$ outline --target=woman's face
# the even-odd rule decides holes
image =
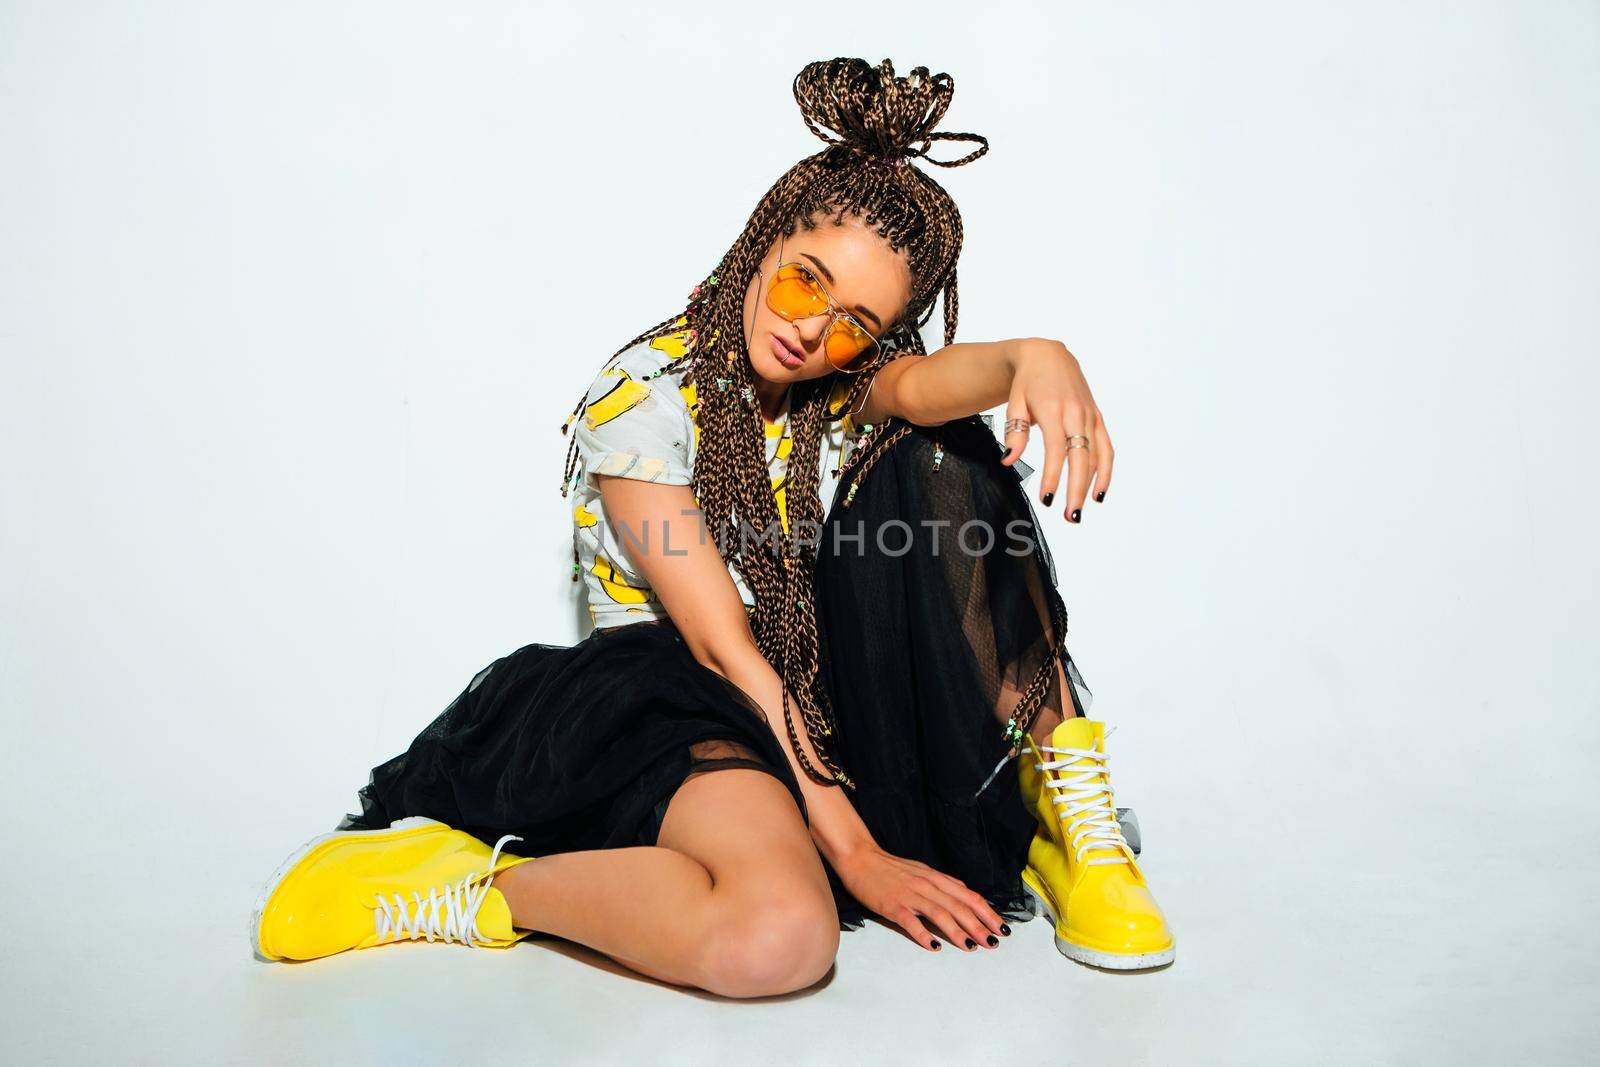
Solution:
[[[827,216],[815,230],[797,226],[795,234],[781,239],[782,261],[796,261],[808,267],[824,285],[837,306],[849,311],[868,332],[879,338],[903,313],[911,294],[911,272],[904,253],[891,250],[888,242],[856,215],[848,214],[840,225]],[[779,262],[779,242],[775,241],[760,264],[760,273],[752,278],[745,295],[744,312],[747,347],[755,375],[769,382],[786,385],[798,381],[823,377],[834,370],[824,356],[823,337],[832,319],[827,313],[790,321],[771,310],[766,301],[766,289]]]

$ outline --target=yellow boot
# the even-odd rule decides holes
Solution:
[[[251,936],[257,955],[268,960],[308,960],[344,951],[422,937],[484,947],[507,948],[530,933],[513,929],[508,903],[490,881],[494,874],[532,858],[500,853],[504,844],[519,837],[506,835],[492,848],[470,835],[432,819],[411,816],[382,829],[337,831],[320,835],[300,847],[279,866],[260,893],[251,922]]]
[[[1024,801],[1039,823],[1022,877],[1036,908],[1053,919],[1057,951],[1079,962],[1106,969],[1131,970],[1165,966],[1175,958],[1175,941],[1118,824],[1106,763],[1103,724],[1078,717],[1065,719],[1052,733],[1050,743],[1041,746],[1028,737],[1019,756],[1019,775]]]

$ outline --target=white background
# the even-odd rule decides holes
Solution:
[[[534,1062],[1456,1062],[1579,1057],[1597,1039],[1595,553],[1600,237],[1600,14],[1592,3],[1174,3],[548,6],[513,3],[5,3],[0,4],[0,553],[4,936],[0,1044],[8,1059],[141,1062],[446,1061],[522,1056]],[[964,210],[960,340],[1057,336],[1080,356],[1119,448],[1115,482],[1078,528],[1050,521],[1077,659],[1108,723],[1118,795],[1142,814],[1150,876],[1180,938],[1177,965],[1153,976],[1108,977],[1060,959],[1036,921],[991,953],[927,955],[880,928],[847,935],[830,985],[778,1003],[723,1003],[606,972],[586,953],[528,942],[505,954],[410,944],[297,967],[254,962],[244,928],[259,882],[293,846],[349,811],[368,768],[395,753],[486,663],[523,643],[577,638],[558,426],[604,357],[674,308],[723,253],[772,179],[821,145],[802,125],[789,82],[805,62],[841,54],[951,72],[958,91],[942,128],[986,134],[992,150],[972,166],[932,172]]]

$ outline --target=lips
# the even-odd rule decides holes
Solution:
[[[805,363],[804,355],[797,348],[793,348],[775,335],[771,335],[771,339],[773,354],[785,368],[793,370],[803,367]]]

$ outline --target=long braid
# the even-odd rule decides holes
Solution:
[[[882,332],[879,356],[849,384],[845,408],[853,407],[874,372],[898,354],[926,352],[919,328],[927,322],[942,291],[944,299],[944,344],[954,343],[958,313],[955,273],[963,236],[960,214],[946,190],[910,162],[917,157],[942,168],[967,164],[987,152],[987,139],[975,134],[933,131],[953,98],[954,79],[919,66],[898,78],[889,59],[874,66],[860,59],[840,58],[810,63],[794,78],[793,93],[807,127],[828,146],[796,163],[769,188],[715,271],[692,293],[689,307],[641,334],[612,356],[689,324],[687,352],[665,368],[695,382],[700,429],[691,485],[724,558],[743,576],[755,599],[752,628],[759,649],[784,682],[784,725],[804,771],[822,784],[854,785],[831,755],[832,713],[819,676],[821,642],[814,606],[815,555],[796,539],[800,531],[822,529],[819,458],[824,425],[831,420],[828,379],[796,383],[789,392],[786,529],[780,520],[766,459],[763,421],[753,401],[754,379],[744,335],[744,298],[761,260],[779,237],[819,226],[819,218],[858,215],[910,261],[913,292],[903,315]],[[979,146],[963,158],[944,162],[927,156],[934,141],[968,141]],[[822,767],[808,759],[798,733],[802,724]],[[562,493],[575,475],[575,448],[569,448]],[[584,411],[581,399],[567,426]]]

